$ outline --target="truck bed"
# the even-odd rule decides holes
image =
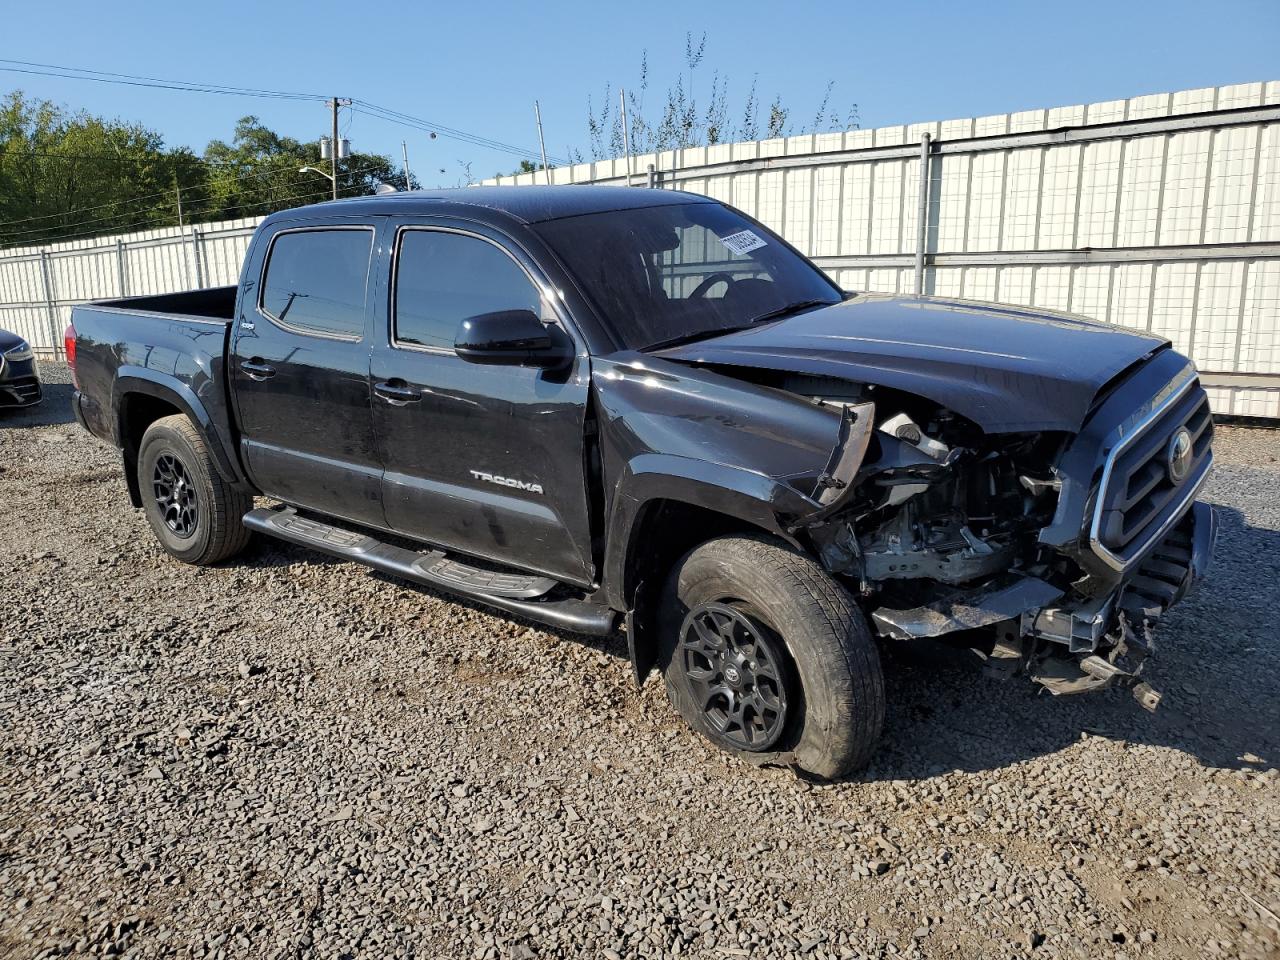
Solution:
[[[120,309],[141,313],[155,313],[231,321],[234,317],[237,289],[235,285],[170,293],[99,301],[90,305]]]
[[[235,307],[237,287],[224,287],[104,301],[73,307],[72,320],[77,338],[75,413],[92,433],[119,446],[121,425],[130,415],[129,403],[147,402],[147,397],[165,398],[194,421],[209,441],[220,470],[228,480],[239,476],[233,419],[228,400],[226,360]]]

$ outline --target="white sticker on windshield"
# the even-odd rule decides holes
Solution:
[[[745,254],[753,250],[766,246],[766,242],[753,232],[749,230],[744,230],[718,239],[735,254]]]

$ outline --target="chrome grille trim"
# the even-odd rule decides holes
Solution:
[[[1116,463],[1127,448],[1144,434],[1172,408],[1200,383],[1189,366],[1189,375],[1183,384],[1159,400],[1109,452],[1104,463],[1102,477],[1095,491],[1095,505],[1089,531],[1089,541],[1092,551],[1112,569],[1123,572],[1141,558],[1172,529],[1183,516],[1208,478],[1213,462],[1212,447],[1207,451],[1199,476],[1185,486],[1171,502],[1175,504],[1163,522],[1140,542],[1125,548],[1130,558],[1126,559],[1111,550],[1102,542],[1101,533],[1107,497]]]

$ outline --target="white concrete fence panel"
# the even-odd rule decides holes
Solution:
[[[61,357],[62,335],[74,305],[96,300],[174,292],[191,288],[235,284],[251,237],[261,217],[149,231],[0,252],[0,327],[21,334],[42,356]]]
[[[1280,80],[993,116],[669,151],[579,165],[551,170],[552,183],[650,183],[697,192],[731,203],[769,225],[817,262],[846,289],[909,293],[917,289],[916,249],[924,239],[920,287],[926,294],[1052,308],[1163,334],[1198,363],[1218,413],[1280,418]],[[920,223],[922,141],[929,136],[924,225]],[[541,171],[486,182],[523,185],[547,182]]]
[[[579,164],[550,171],[551,183],[627,183],[687,190],[721,199],[762,220],[811,257],[847,289],[929,294],[1057,309],[1163,334],[1198,363],[1218,413],[1280,419],[1280,80],[992,116],[718,145]],[[24,335],[42,354],[58,356],[71,305],[91,300],[234,283],[257,218],[60,244],[40,249],[0,251],[0,326]],[[546,182],[541,171],[487,182],[522,185]]]

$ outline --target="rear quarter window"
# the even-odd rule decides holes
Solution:
[[[358,340],[364,332],[366,299],[373,238],[372,228],[350,229],[315,229],[280,233],[272,240],[262,286],[260,308],[265,315],[278,324],[309,334]]]

